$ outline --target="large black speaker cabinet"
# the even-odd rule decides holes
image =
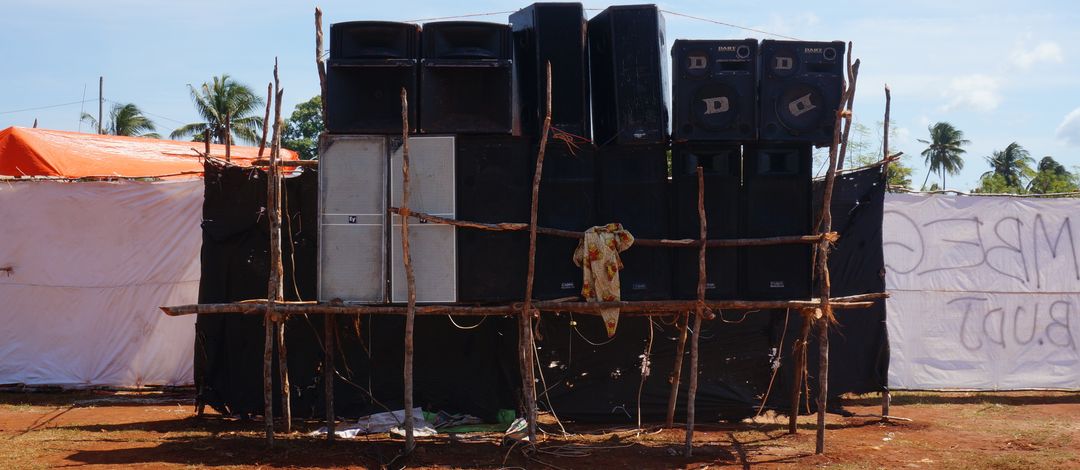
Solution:
[[[611,144],[649,144],[666,143],[668,139],[669,115],[667,97],[667,62],[664,21],[656,5],[625,5],[609,7],[588,21],[588,33],[591,79],[594,140],[600,146]]]
[[[595,184],[595,147],[589,144],[571,148],[561,141],[549,141],[545,153],[538,205],[538,226],[577,231],[583,231],[597,224]],[[573,264],[572,257],[579,240],[552,236],[538,235],[537,245],[534,288],[534,297],[541,299],[553,299],[581,295],[582,270]],[[530,162],[529,176],[531,185],[535,162],[534,157]],[[534,156],[538,147],[534,146],[532,149]]]
[[[675,69],[673,90],[674,140],[745,142],[754,141],[757,135],[757,98],[758,44],[755,39],[739,40],[676,40],[672,49],[672,55]]]
[[[400,133],[402,129],[400,91],[404,86],[410,99],[408,110],[411,132],[416,130],[417,115],[418,65],[420,45],[420,27],[415,24],[373,21],[359,21],[331,24],[330,58],[327,71],[327,129],[330,133],[357,134]]]
[[[697,211],[698,184],[696,174],[696,167],[701,165],[703,172],[707,239],[738,239],[740,232],[741,150],[738,145],[694,142],[676,145],[673,151],[673,183],[675,195],[674,201],[676,217],[675,237],[697,239],[700,235],[699,215]],[[706,248],[706,299],[733,299],[738,297],[739,289],[738,248]],[[699,263],[698,249],[680,248],[675,250],[675,297],[681,299],[694,299],[697,295]]]
[[[667,165],[667,147],[663,145],[646,146],[609,146],[599,149],[597,158],[598,190],[598,214],[600,223],[620,223],[637,238],[660,239],[670,237],[669,228]],[[671,299],[671,273],[672,253],[668,248],[633,246],[619,255],[625,268],[620,272],[621,294],[622,300],[652,300]]]
[[[512,49],[509,26],[495,23],[456,21],[428,23],[424,25],[421,68],[420,121],[419,131],[423,133],[488,134],[508,134],[514,132],[514,121],[512,107],[513,82],[512,77]]]
[[[758,143],[744,149],[743,235],[749,238],[800,235],[808,235],[812,229],[812,203],[811,178],[812,148],[807,144],[786,144]],[[811,245],[777,245],[764,247],[747,247],[743,249],[745,272],[745,297],[756,300],[774,300],[811,297]]]
[[[761,46],[760,114],[759,138],[764,141],[803,142],[821,146],[831,143],[843,86],[845,46],[843,42],[811,42],[763,40]]]
[[[520,113],[522,134],[537,135],[541,132],[546,109],[546,64],[550,61],[552,69],[552,127],[586,138],[591,135],[590,117],[589,80],[586,45],[586,25],[582,5],[578,3],[536,3],[513,14],[509,18],[513,32],[515,51],[515,72],[518,90],[516,94],[518,112]]]
[[[456,212],[459,219],[491,223],[508,222],[529,223],[533,161],[530,144],[526,139],[510,136],[493,136],[463,135],[456,138]],[[523,299],[526,280],[528,245],[528,232],[494,232],[465,229],[456,231],[458,260],[458,300],[464,302],[484,302],[515,301]]]

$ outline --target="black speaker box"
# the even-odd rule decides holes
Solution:
[[[456,137],[456,214],[459,219],[489,223],[510,222],[528,223],[530,214],[532,168],[531,145],[526,139],[510,136],[461,135]],[[458,300],[464,302],[494,302],[519,301],[523,299],[526,280],[528,245],[528,232],[494,232],[459,228],[456,232],[458,260]]]
[[[546,148],[538,204],[538,226],[577,231],[584,231],[597,224],[595,184],[595,149],[590,143],[573,148],[560,141],[551,141]],[[534,289],[534,297],[541,299],[553,299],[581,295],[582,269],[574,265],[572,257],[579,240],[539,234],[537,244]],[[530,183],[535,170],[534,166],[529,171]],[[535,159],[530,159],[531,164],[535,165]]]
[[[660,239],[669,237],[669,216],[667,170],[667,147],[663,145],[646,146],[609,146],[599,149],[597,158],[598,190],[598,214],[600,223],[620,223],[637,238]],[[670,248],[633,246],[620,254],[624,267],[620,274],[622,300],[665,300],[671,298],[671,274],[672,254]]]
[[[697,211],[698,184],[696,174],[696,167],[701,166],[703,170],[704,190],[704,205],[706,216],[706,235],[708,239],[734,239],[740,236],[741,148],[737,145],[694,142],[676,145],[673,151],[673,179],[676,220],[675,237],[680,238],[698,239],[700,235],[699,215]],[[739,294],[738,248],[706,248],[706,288],[705,295],[707,299],[736,299]],[[678,247],[675,251],[675,297],[681,299],[696,299],[699,265],[699,253],[697,249]]]
[[[667,85],[667,62],[663,19],[656,5],[625,5],[609,7],[588,21],[588,34],[590,62],[594,141],[601,146],[609,144],[662,144],[668,141],[669,114],[666,93]]]
[[[813,42],[762,40],[761,45],[761,61],[759,137],[762,141],[779,142],[802,142],[821,146],[831,144],[835,125],[836,112],[839,108],[843,85],[845,44],[841,42]]]
[[[675,68],[673,90],[674,140],[745,142],[754,141],[757,135],[757,96],[758,44],[755,39],[739,40],[676,40],[672,49],[672,55]]]
[[[749,238],[800,235],[808,235],[812,229],[812,205],[811,176],[812,148],[807,144],[757,143],[744,149],[743,236]],[[811,293],[811,245],[776,245],[763,247],[747,247],[743,249],[745,297],[754,300],[773,300],[809,298]]]
[[[546,109],[546,64],[550,61],[552,69],[552,127],[586,138],[591,136],[588,64],[585,33],[586,25],[582,4],[578,3],[536,3],[513,14],[509,18],[512,27],[515,51],[515,73],[518,89],[515,95],[520,116],[522,134],[537,135],[541,132]]]
[[[400,133],[402,129],[400,91],[405,87],[409,98],[408,113],[411,133],[417,127],[418,71],[420,28],[417,24],[371,21],[358,21],[331,24],[331,47],[327,73],[327,129],[329,133],[352,134]]]
[[[488,134],[508,134],[514,132],[514,121],[512,107],[513,82],[512,77],[512,47],[508,25],[481,22],[447,21],[427,23],[424,27],[421,67],[420,122],[419,133]]]

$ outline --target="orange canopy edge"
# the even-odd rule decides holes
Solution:
[[[134,178],[200,176],[203,170],[203,157],[204,143],[82,133],[36,128],[10,127],[0,131],[0,175],[11,176],[78,178],[95,177],[123,177]],[[231,163],[249,167],[258,157],[258,147],[232,145],[230,151]],[[211,144],[210,155],[215,158],[225,159],[225,145]],[[281,158],[285,160],[298,160],[298,155],[290,150],[282,149]],[[263,153],[265,159],[269,157],[269,147]]]

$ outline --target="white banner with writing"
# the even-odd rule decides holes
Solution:
[[[1041,199],[995,197],[887,194],[883,224],[883,244],[888,292],[887,323],[891,354],[888,382],[892,389],[969,389],[992,390],[1055,388],[1080,390],[1080,199]]]

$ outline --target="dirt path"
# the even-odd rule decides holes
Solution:
[[[422,439],[416,453],[407,460],[396,459],[401,441],[381,436],[329,445],[299,433],[281,439],[273,449],[267,449],[262,440],[260,423],[219,417],[195,418],[190,396],[161,394],[140,395],[100,393],[31,394],[0,393],[0,468],[93,467],[183,468],[209,466],[228,468],[306,468],[406,466],[412,467],[643,468],[807,468],[942,468],[1027,469],[1080,468],[1080,393],[1040,392],[994,393],[904,393],[895,395],[891,413],[913,421],[884,424],[869,415],[879,412],[876,396],[845,400],[846,409],[857,416],[843,417],[829,414],[826,456],[814,456],[812,417],[800,418],[800,434],[787,436],[785,416],[768,416],[740,425],[702,425],[696,435],[697,446],[693,458],[681,457],[682,430],[639,432],[632,429],[571,428],[576,434],[571,438],[549,436],[540,446],[541,451],[528,459],[519,449],[499,445],[500,435],[478,434]],[[294,427],[305,433],[318,427],[317,423],[300,423]]]

